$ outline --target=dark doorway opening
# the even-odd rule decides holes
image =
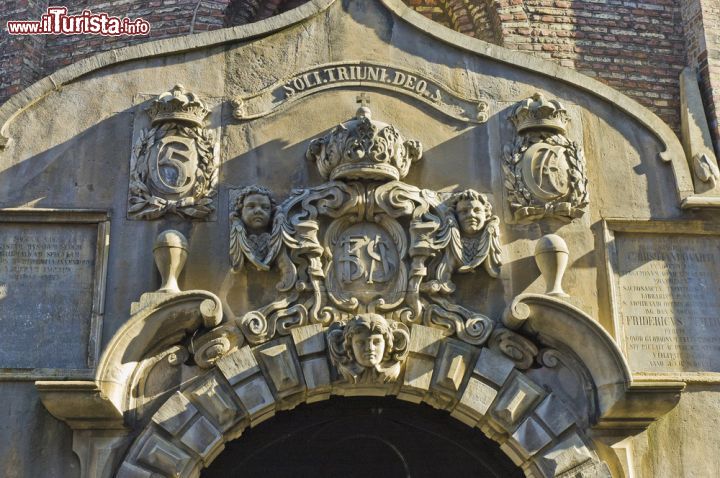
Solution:
[[[499,448],[497,444],[485,437],[480,430],[471,428],[454,419],[446,412],[436,410],[426,405],[414,405],[394,398],[336,398],[316,404],[299,406],[294,410],[281,413],[252,429],[247,429],[240,438],[226,444],[226,448],[201,476],[205,478],[262,477],[274,478],[378,477],[465,477],[520,478],[524,475]]]

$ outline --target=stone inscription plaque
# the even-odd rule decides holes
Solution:
[[[90,351],[98,228],[97,224],[0,223],[0,331],[0,362],[7,368],[28,369],[45,368],[88,369]]]
[[[720,372],[720,239],[713,236],[616,233],[619,313],[624,336],[625,349],[631,369],[635,373],[668,374],[702,372]]]

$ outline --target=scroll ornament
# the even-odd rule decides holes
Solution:
[[[133,148],[131,157],[128,214],[129,219],[157,219],[168,213],[173,213],[185,218],[198,219],[208,219],[214,210],[213,199],[217,193],[218,171],[218,144],[212,132],[203,126],[209,111],[204,103],[195,94],[186,92],[182,85],[176,85],[171,90],[160,95],[147,110],[151,120],[151,128],[142,130]]]
[[[566,128],[569,121],[566,109],[559,101],[545,99],[539,92],[531,97],[518,103],[512,111],[510,118],[517,132],[514,142],[505,146],[503,150],[503,167],[505,175],[505,187],[514,219],[518,222],[529,222],[545,217],[552,217],[566,221],[581,217],[587,212],[589,197],[587,189],[586,164],[582,148],[566,137]]]
[[[421,159],[423,146],[417,141],[405,139],[396,127],[373,119],[369,108],[362,105],[354,118],[339,125],[324,136],[311,141],[305,156],[315,163],[326,182],[314,187],[293,190],[285,200],[276,205],[272,192],[260,186],[242,188],[231,201],[230,262],[236,273],[244,269],[266,271],[276,266],[281,273],[276,300],[258,309],[239,314],[238,326],[251,344],[260,344],[278,335],[288,335],[292,328],[314,323],[333,328],[349,325],[358,317],[378,317],[399,330],[405,330],[409,324],[421,324],[442,329],[447,334],[478,346],[489,339],[495,323],[490,318],[454,303],[452,296],[455,286],[451,279],[455,273],[470,273],[483,268],[490,277],[497,277],[501,263],[499,222],[486,195],[470,189],[454,193],[442,193],[424,189],[402,182],[412,165]],[[363,380],[362,359],[343,365],[352,380]]]

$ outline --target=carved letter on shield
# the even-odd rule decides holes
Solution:
[[[176,85],[172,90],[159,96],[148,110],[152,123],[152,128],[142,130],[133,148],[131,160],[128,217],[132,219],[157,219],[168,213],[174,213],[186,218],[207,219],[214,210],[213,198],[216,194],[218,174],[218,145],[212,132],[202,126],[209,111],[201,100],[191,93],[186,93],[182,85]]]
[[[505,146],[503,166],[506,178],[505,185],[514,219],[519,222],[527,222],[545,217],[553,217],[567,221],[580,217],[586,212],[589,200],[584,156],[581,148],[565,136],[566,126],[569,120],[565,108],[556,100],[547,101],[540,93],[519,103],[514,109],[510,118],[517,130],[517,136],[513,144]]]

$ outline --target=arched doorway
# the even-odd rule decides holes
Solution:
[[[472,476],[494,478],[523,478],[523,474],[500,449],[498,445],[479,431],[450,418],[447,414],[426,405],[416,405],[390,398],[356,397],[352,398],[336,398],[316,404],[302,405],[290,412],[281,412],[272,419],[244,432],[239,439],[226,443],[225,449],[201,475],[202,478],[221,478],[268,475],[277,478],[311,476],[318,478],[376,476],[399,477],[445,477]]]

